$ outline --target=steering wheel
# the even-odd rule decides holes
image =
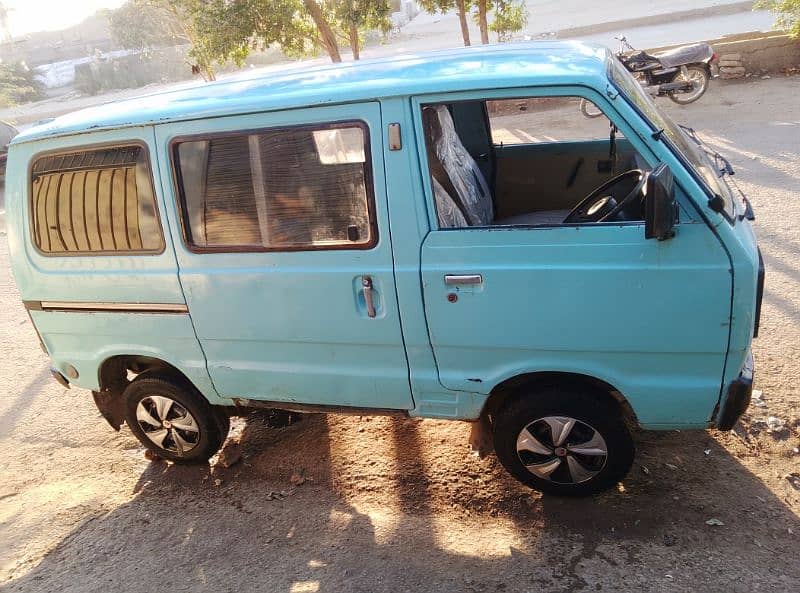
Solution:
[[[606,222],[611,220],[637,198],[643,199],[647,175],[641,169],[633,169],[614,177],[594,190],[576,206],[572,209],[562,223],[566,224],[573,223]],[[619,202],[614,198],[612,190],[625,183],[635,183],[633,189]]]

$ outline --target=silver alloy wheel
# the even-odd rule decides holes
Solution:
[[[139,426],[148,440],[160,448],[181,455],[188,453],[198,445],[200,438],[200,430],[196,421],[189,411],[178,402],[167,397],[154,395],[145,397],[136,406],[136,416]]]
[[[683,82],[690,82],[693,88],[692,91],[687,92],[675,93],[680,103],[691,103],[702,95],[705,91],[706,79],[706,74],[697,68],[689,68],[687,77],[682,71],[676,78],[677,80]]]
[[[518,456],[522,464],[533,474],[539,478],[562,484],[576,484],[588,481],[600,472],[606,465],[608,450],[605,440],[599,432],[589,425],[577,419],[561,416],[549,416],[535,420],[522,429],[517,439],[516,447]]]

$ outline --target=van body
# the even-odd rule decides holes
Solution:
[[[514,476],[536,488],[561,494],[587,494],[610,486],[624,476],[634,455],[630,429],[730,429],[749,403],[753,372],[750,344],[757,330],[763,273],[748,204],[740,203],[694,136],[668,119],[605,48],[575,43],[541,43],[482,47],[273,73],[176,90],[69,114],[22,132],[10,145],[6,185],[9,243],[15,280],[59,382],[91,390],[102,413],[117,430],[125,421],[146,446],[177,463],[208,459],[227,435],[228,416],[254,408],[392,414],[469,421],[492,437],[498,457]],[[605,117],[590,120],[581,114],[580,102],[591,102]]]

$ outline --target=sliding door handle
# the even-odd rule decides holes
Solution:
[[[483,283],[482,275],[478,274],[472,274],[458,275],[448,274],[444,276],[445,285],[479,285]]]

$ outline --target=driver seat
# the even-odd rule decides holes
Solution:
[[[436,105],[423,107],[423,121],[426,138],[426,145],[439,223],[442,228],[473,226],[506,225],[557,225],[562,223],[570,210],[537,211],[496,220],[493,200],[489,187],[479,167],[460,140],[451,115],[446,105]]]
[[[479,167],[462,143],[456,131],[452,117],[446,105],[424,106],[423,117],[430,170],[433,180],[434,192],[439,212],[451,212],[455,208],[467,222],[468,226],[486,226],[492,224],[494,216],[493,200],[487,183]]]

